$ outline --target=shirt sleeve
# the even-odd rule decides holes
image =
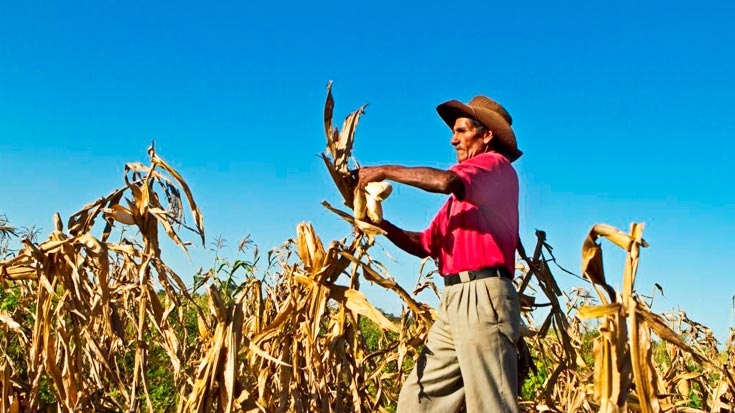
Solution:
[[[481,180],[482,175],[490,172],[494,164],[493,159],[484,154],[470,159],[466,161],[455,165],[450,168],[450,171],[454,172],[461,180],[464,186],[464,200],[473,204],[478,204],[478,201],[476,193],[477,181]]]

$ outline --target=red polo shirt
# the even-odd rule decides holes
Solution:
[[[517,174],[508,159],[494,151],[475,156],[450,168],[463,181],[465,189],[464,199],[460,200],[452,194],[436,215],[427,229],[421,233],[421,243],[428,255],[438,260],[439,272],[444,275],[490,267],[506,267],[513,275],[515,267],[515,254],[518,230],[518,209],[519,187]]]

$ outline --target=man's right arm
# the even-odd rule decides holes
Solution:
[[[357,185],[361,187],[370,182],[388,180],[412,186],[428,192],[436,193],[453,194],[459,199],[463,199],[465,192],[464,184],[461,178],[455,172],[448,170],[444,170],[427,167],[409,167],[397,165],[381,165],[383,166],[363,167],[357,170]]]
[[[398,227],[386,220],[383,220],[378,226],[386,232],[386,236],[391,242],[404,251],[420,258],[424,258],[430,255],[424,248],[421,242],[419,232],[406,231]]]

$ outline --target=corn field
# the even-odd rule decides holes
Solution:
[[[369,253],[381,229],[352,217],[354,186],[349,170],[358,165],[352,155],[356,127],[365,107],[347,115],[340,129],[333,125],[334,102],[329,84],[324,112],[327,146],[322,158],[345,206],[323,205],[343,219],[350,234],[342,240],[323,241],[309,222],[298,224],[294,237],[262,257],[256,247],[251,260],[219,260],[217,266],[196,274],[190,286],[161,259],[162,244],[178,246],[185,255],[194,241],[205,245],[204,219],[184,178],[150,147],[148,164],[127,163],[121,188],[85,206],[65,221],[57,213],[49,239],[39,242],[0,218],[0,412],[393,412],[401,384],[410,371],[435,316],[434,309],[416,297],[425,289],[439,294],[434,273],[422,269],[418,284],[406,290]],[[735,335],[720,349],[710,329],[680,314],[658,314],[651,311],[651,298],[636,292],[635,279],[642,248],[648,247],[641,224],[633,223],[627,232],[602,224],[592,227],[582,246],[583,288],[561,291],[551,271],[554,260],[545,233],[538,231],[530,255],[520,247],[515,283],[520,295],[526,327],[519,348],[521,408],[524,412],[735,412]],[[613,290],[602,267],[601,240],[625,251],[626,259],[621,265],[622,291]],[[359,288],[366,281],[393,292],[404,310],[397,316],[387,315],[373,306]]]

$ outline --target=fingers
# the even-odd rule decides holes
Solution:
[[[370,182],[370,178],[369,167],[364,167],[349,171],[350,175],[353,180],[353,182],[356,186],[360,188],[364,188],[366,184]]]
[[[378,166],[379,167],[364,167],[350,171],[350,175],[354,183],[357,187],[364,188],[368,183],[383,180],[381,173],[382,169]]]

